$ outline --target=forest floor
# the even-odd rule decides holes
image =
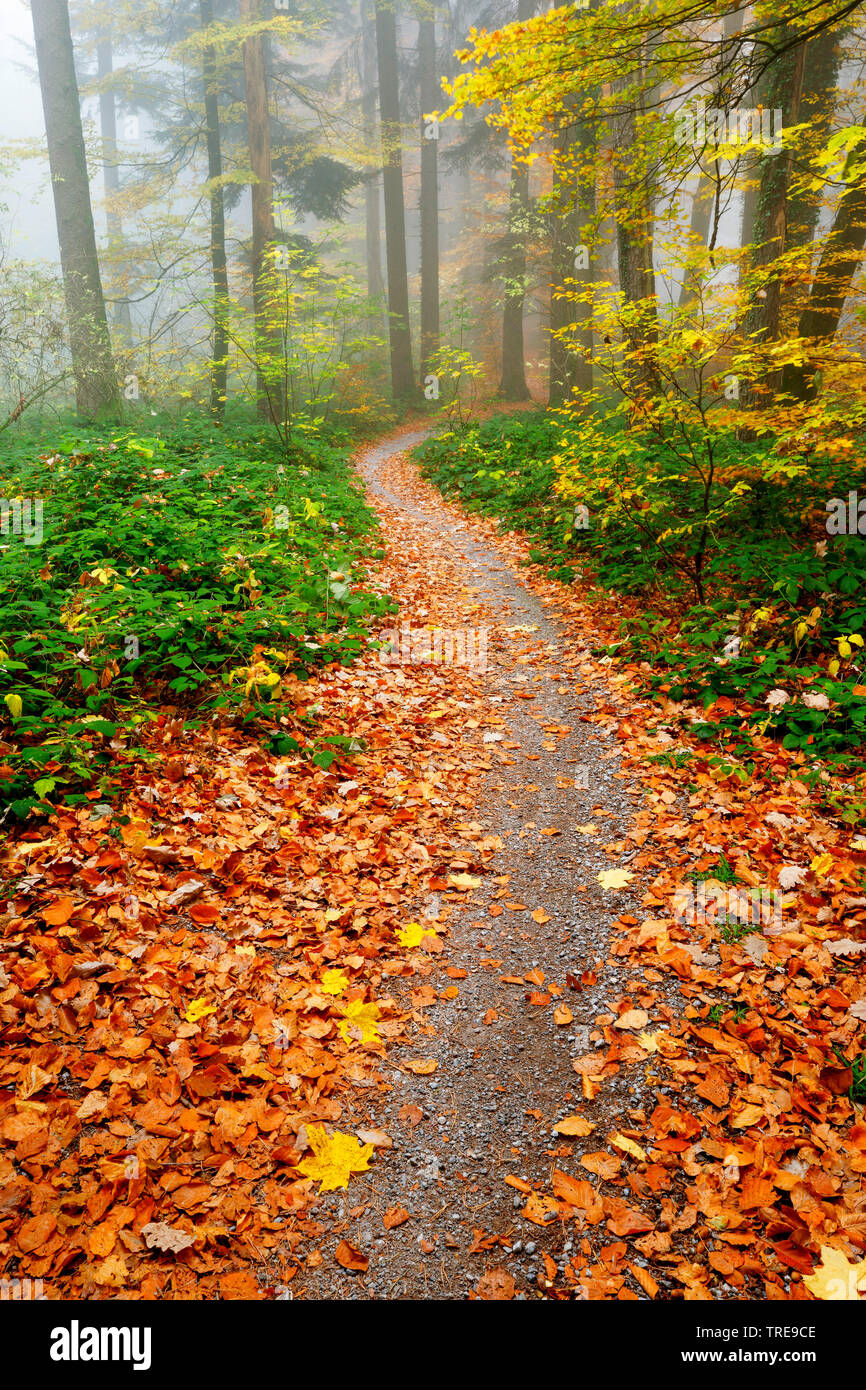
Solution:
[[[167,717],[158,735],[162,764],[142,777],[115,832],[108,807],[66,812],[6,847],[5,873],[18,882],[3,919],[0,1006],[11,1048],[0,1072],[0,1258],[7,1274],[43,1278],[48,1298],[807,1298],[858,1261],[866,1250],[866,1131],[856,1069],[840,1058],[864,1020],[862,860],[847,828],[819,815],[783,753],[767,752],[778,774],[757,802],[751,786],[677,754],[687,747],[689,712],[642,702],[609,658],[596,658],[598,612],[527,564],[528,542],[447,504],[405,457],[424,431],[414,428],[361,451],[357,463],[382,522],[386,559],[366,578],[401,604],[395,628],[486,634],[486,662],[366,660],[289,688],[299,719],[354,737],[357,750],[330,769],[266,754],[238,729],[185,736],[182,719]],[[672,905],[686,877],[788,889],[783,916],[758,925],[683,917]]]

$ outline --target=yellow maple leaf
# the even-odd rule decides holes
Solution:
[[[659,1045],[656,1039],[657,1035],[646,1030],[638,1034],[636,1040],[643,1049],[649,1053],[653,1053],[658,1051]]]
[[[825,852],[814,857],[810,864],[810,870],[820,877],[826,877],[833,864],[833,860],[831,855]]]
[[[337,1131],[328,1136],[323,1125],[312,1125],[307,1126],[307,1137],[313,1153],[302,1160],[297,1169],[303,1174],[320,1183],[319,1193],[348,1187],[349,1178],[352,1173],[366,1171],[375,1148],[372,1144],[361,1145],[355,1136]]]
[[[349,985],[349,978],[342,969],[331,968],[323,972],[321,980],[321,988],[323,993],[334,996],[342,994]]]
[[[411,922],[397,931],[397,939],[401,945],[408,949],[417,948],[421,943],[425,935],[435,937],[437,933],[435,928],[429,925],[425,926],[416,922]]]
[[[860,1292],[866,1293],[866,1258],[855,1264],[850,1263],[843,1252],[831,1247],[821,1246],[821,1263],[810,1276],[804,1277],[803,1283],[816,1298],[826,1301],[847,1301],[858,1300]]]
[[[185,1014],[185,1020],[189,1023],[196,1023],[202,1018],[217,1011],[215,1006],[208,1003],[206,999],[202,997],[192,1001],[188,1007]]]
[[[358,999],[344,1005],[344,1017],[338,1021],[337,1027],[344,1042],[359,1041],[363,1043],[381,1041],[377,1026],[379,1015],[379,1006],[374,1002],[364,1003]]]
[[[601,871],[597,876],[597,880],[602,887],[606,889],[617,889],[625,887],[635,877],[631,871],[622,869],[610,869]]]

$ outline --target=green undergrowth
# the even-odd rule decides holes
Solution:
[[[0,462],[0,492],[10,503],[8,533],[0,538],[0,803],[5,816],[112,793],[119,767],[136,753],[140,729],[167,705],[200,718],[216,710],[253,719],[261,712],[278,713],[281,675],[304,675],[328,663],[348,664],[364,649],[369,622],[391,606],[358,581],[357,566],[379,554],[375,518],[348,463],[348,440],[312,425],[294,430],[287,448],[255,422],[239,420],[219,429],[203,416],[155,424],[148,435],[128,428],[50,427],[34,435],[5,435]],[[37,498],[42,507],[41,538],[37,538]],[[23,499],[17,536],[15,498]]]
[[[612,421],[595,429],[594,456],[580,456],[580,435],[554,414],[531,412],[490,418],[430,439],[414,451],[425,473],[447,496],[530,536],[530,558],[560,583],[577,583],[595,607],[605,639],[598,652],[629,662],[640,686],[663,702],[690,702],[713,710],[705,725],[690,726],[693,735],[723,743],[734,759],[748,756],[756,734],[770,736],[786,748],[846,774],[862,770],[866,723],[866,534],[827,534],[827,499],[848,496],[860,480],[860,496],[866,500],[866,468],[825,462],[798,476],[780,466],[774,482],[766,479],[773,440],[741,445],[732,435],[720,436],[716,448],[720,477],[731,479],[720,521],[703,536],[682,521],[700,513],[700,498],[680,479],[667,479],[649,440],[643,439],[638,461],[630,464],[631,437]],[[677,541],[654,545],[645,520],[678,516]],[[614,516],[608,485],[616,465],[635,491]],[[699,543],[706,545],[701,602],[687,578]],[[579,506],[563,483],[576,474],[591,480]],[[598,495],[593,495],[591,479],[598,476]]]

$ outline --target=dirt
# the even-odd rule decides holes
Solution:
[[[586,1103],[571,1058],[591,1050],[593,1025],[627,986],[627,972],[608,954],[610,914],[635,910],[639,883],[610,899],[595,877],[614,862],[604,848],[626,829],[641,788],[619,770],[620,746],[581,717],[610,699],[603,686],[576,682],[572,670],[583,646],[552,606],[526,589],[485,523],[468,518],[425,483],[403,453],[424,436],[415,431],[365,452],[358,465],[382,522],[391,555],[399,554],[404,578],[399,622],[415,629],[431,622],[431,586],[452,614],[471,607],[475,626],[488,628],[487,671],[459,673],[465,685],[468,738],[480,708],[505,721],[472,818],[481,837],[499,836],[502,845],[477,890],[433,896],[420,907],[427,921],[447,927],[443,952],[431,958],[426,984],[437,992],[407,1044],[390,1049],[381,1072],[389,1090],[359,1092],[340,1128],[379,1128],[392,1138],[359,1187],[323,1197],[315,1215],[324,1225],[321,1265],[304,1270],[292,1287],[293,1297],[459,1299],[471,1297],[488,1270],[520,1299],[542,1296],[582,1233],[564,1225],[540,1226],[521,1216],[527,1197],[506,1179],[543,1186],[554,1166],[585,1179],[578,1159],[665,1091],[623,1074],[612,1079],[595,1101]],[[591,1138],[563,1140],[551,1130],[557,1119],[577,1110],[596,1126]],[[333,1262],[333,1250],[344,1239],[370,1260],[367,1273],[349,1272]],[[435,1072],[415,1076],[404,1063],[417,1057],[436,1061]],[[382,1218],[396,1207],[409,1216],[388,1230]],[[564,1004],[574,1017],[564,1026],[553,1015]],[[596,982],[569,988],[588,970]],[[399,983],[407,1000],[419,980]],[[609,1239],[603,1227],[592,1237],[596,1246]],[[414,668],[406,665],[407,699]]]

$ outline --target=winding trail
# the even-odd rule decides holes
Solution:
[[[548,1185],[552,1166],[574,1171],[581,1153],[598,1142],[561,1141],[551,1130],[556,1119],[578,1108],[598,1126],[598,1137],[644,1100],[626,1074],[612,1079],[596,1102],[586,1105],[570,1059],[594,1046],[589,1037],[596,1017],[624,987],[624,971],[608,954],[609,906],[604,906],[595,875],[613,862],[603,848],[628,826],[636,789],[618,772],[620,747],[580,717],[610,699],[606,691],[576,680],[583,646],[567,633],[555,610],[528,591],[486,535],[490,525],[468,518],[425,482],[404,455],[427,431],[412,430],[365,452],[358,467],[381,519],[389,550],[420,579],[416,594],[401,594],[400,624],[431,624],[430,592],[442,588],[469,597],[476,626],[488,628],[488,669],[466,679],[486,710],[503,721],[501,731],[489,736],[494,764],[482,783],[482,800],[465,813],[480,840],[498,836],[502,844],[480,889],[449,894],[445,951],[431,962],[432,1005],[424,1009],[409,1047],[390,1048],[383,1072],[392,1089],[371,1102],[367,1092],[343,1118],[344,1127],[376,1124],[393,1137],[394,1147],[366,1175],[365,1191],[322,1198],[342,1237],[370,1256],[369,1272],[359,1277],[328,1261],[304,1274],[302,1297],[450,1299],[468,1298],[487,1270],[491,1282],[514,1280],[515,1297],[536,1297],[570,1255],[576,1227],[535,1225],[521,1217],[526,1197],[506,1180]],[[402,1064],[410,1054],[435,1060],[436,1072],[416,1076]],[[441,896],[435,894],[422,909],[429,919],[443,918]],[[410,1216],[387,1230],[382,1215],[398,1207]],[[557,1024],[553,1011],[565,1004],[574,1018]],[[566,986],[589,970],[588,985],[576,991]],[[628,911],[633,898],[617,894],[617,910]],[[577,829],[594,822],[597,835]]]

